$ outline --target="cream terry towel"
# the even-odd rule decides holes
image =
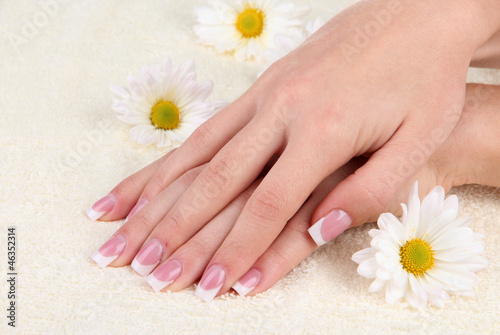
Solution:
[[[112,84],[124,84],[127,74],[138,74],[142,65],[160,61],[170,55],[177,65],[187,59],[195,59],[200,80],[211,79],[216,83],[211,99],[234,100],[251,85],[262,68],[254,63],[240,63],[228,56],[218,56],[211,50],[195,44],[193,7],[205,3],[201,0],[108,0],[2,0],[0,4],[0,232],[1,305],[0,333],[37,334],[267,334],[343,334],[440,333],[451,334],[500,333],[500,246],[499,242],[500,194],[499,189],[471,186],[454,190],[461,202],[460,216],[475,216],[474,229],[485,234],[485,253],[491,265],[479,274],[482,280],[476,290],[476,297],[453,299],[445,309],[414,310],[405,303],[385,304],[383,295],[367,293],[370,281],[357,275],[355,263],[350,259],[354,252],[368,245],[368,231],[374,224],[351,230],[316,252],[268,291],[256,297],[242,298],[230,293],[208,304],[200,302],[191,288],[179,293],[154,293],[142,278],[128,267],[100,269],[89,257],[122,223],[91,222],[84,214],[85,209],[125,177],[163,154],[160,150],[135,144],[128,137],[129,126],[119,121],[111,109],[111,94],[107,88]],[[8,277],[6,240],[8,227],[16,227],[17,251],[17,328],[7,326]],[[355,0],[303,0],[313,8],[310,19],[320,16],[327,20]],[[495,71],[474,71],[470,80],[500,82],[500,76]]]

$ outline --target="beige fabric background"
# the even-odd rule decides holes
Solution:
[[[413,310],[405,303],[385,304],[382,295],[368,293],[369,281],[357,275],[356,266],[349,258],[354,252],[369,245],[367,232],[373,225],[351,230],[315,253],[267,292],[252,298],[241,298],[229,293],[210,304],[201,303],[191,288],[179,293],[154,293],[140,277],[128,267],[100,270],[88,257],[122,224],[91,222],[83,211],[125,177],[164,153],[154,148],[137,145],[128,139],[129,126],[118,121],[111,109],[110,84],[123,84],[128,73],[138,74],[143,64],[160,61],[169,54],[177,64],[189,58],[196,59],[199,79],[213,79],[216,87],[210,99],[234,100],[252,84],[262,67],[252,63],[237,63],[230,57],[218,57],[213,51],[195,44],[192,29],[194,22],[193,7],[205,3],[201,0],[82,1],[61,1],[56,11],[44,17],[41,4],[47,1],[1,0],[0,5],[0,227],[0,300],[1,304],[0,333],[39,334],[198,334],[322,334],[326,333],[373,334],[411,333],[416,334],[441,333],[451,334],[500,333],[499,315],[500,303],[500,247],[497,241],[500,197],[499,189],[475,186],[456,189],[461,205],[460,216],[475,215],[474,229],[486,234],[485,247],[490,266],[479,274],[482,280],[476,290],[477,297],[453,299],[445,309]],[[18,258],[18,317],[15,331],[6,325],[6,235],[8,226],[17,226]],[[328,19],[355,1],[309,0],[313,10],[309,18],[319,16]],[[500,75],[493,71],[473,71],[471,80],[500,83]],[[40,25],[30,32],[32,23]]]

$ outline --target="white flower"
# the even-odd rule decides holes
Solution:
[[[160,65],[143,66],[141,78],[129,76],[127,80],[128,87],[114,85],[109,88],[115,95],[113,108],[117,113],[119,119],[134,126],[130,131],[130,138],[141,144],[151,144],[156,143],[160,147],[170,146],[175,147],[183,143],[193,132],[196,128],[210,117],[220,108],[224,107],[227,103],[222,101],[208,102],[204,101],[212,92],[213,84],[210,80],[198,84],[196,77],[194,60],[185,61],[181,66],[174,67],[169,57]]]
[[[313,34],[322,27],[326,23],[323,19],[318,17],[314,20],[309,21],[306,25],[305,31],[297,29],[292,30],[289,34],[276,34],[274,37],[274,43],[276,48],[270,48],[264,51],[264,57],[268,64],[266,68],[270,66],[271,64],[285,56],[289,53],[294,50]]]
[[[194,27],[199,43],[214,47],[218,53],[234,53],[235,58],[240,61],[253,59],[263,62],[263,51],[272,45],[274,36],[279,33],[286,34],[302,25],[300,18],[309,12],[309,6],[298,6],[293,3],[280,0],[235,0],[231,1],[215,0],[209,0],[210,7],[198,7],[194,9],[199,23]]]
[[[478,240],[482,237],[467,226],[472,222],[470,218],[458,219],[458,199],[454,194],[445,199],[444,189],[439,186],[434,188],[421,203],[418,194],[418,182],[413,185],[407,205],[402,204],[403,210],[402,224],[394,215],[388,213],[382,214],[377,222],[380,229],[372,229],[369,233],[372,238],[371,247],[357,252],[351,258],[359,264],[358,273],[366,278],[374,278],[369,290],[373,292],[385,289],[385,299],[390,304],[404,297],[411,306],[422,308],[430,304],[442,307],[449,298],[448,293],[474,296],[473,289],[479,279],[475,272],[487,267],[487,260],[479,254],[483,251],[483,244]]]

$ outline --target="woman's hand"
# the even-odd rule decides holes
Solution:
[[[171,251],[151,234],[164,217],[205,167],[201,166],[187,172],[138,212],[129,214],[130,220],[126,222],[94,257],[100,265],[121,266],[131,264],[141,275],[147,275],[156,268],[146,279],[155,290],[167,289],[173,291],[184,289],[197,281],[208,263],[229,233],[249,198],[257,187],[260,181],[255,182],[236,199],[179,248]],[[467,101],[474,101],[463,114],[459,124],[448,139],[413,178],[419,180],[421,196],[437,185],[442,185],[447,190],[453,186],[468,183],[478,183],[500,186],[500,180],[496,171],[500,161],[500,143],[496,133],[500,123],[500,87],[481,85],[468,85]],[[219,294],[225,293],[232,285],[241,295],[259,293],[270,287],[317,248],[307,232],[315,208],[332,189],[366,162],[367,158],[356,158],[324,180],[287,224],[281,233],[251,267],[248,273],[221,290]],[[113,191],[114,196],[123,204],[136,202],[145,186],[165,159],[164,157],[121,182]],[[400,208],[398,204],[406,200],[412,180],[395,198],[391,199],[388,209],[397,214]],[[118,210],[115,218],[123,218],[128,214]],[[209,299],[206,293],[201,287],[199,291],[201,297]],[[147,247],[137,255],[143,244]],[[476,136],[479,131],[483,136]],[[116,215],[111,212],[108,216]]]
[[[242,97],[204,124],[177,150],[150,170],[158,169],[140,194],[139,207],[153,201],[187,171],[206,163],[187,190],[160,215],[154,215],[147,204],[143,209],[144,227],[154,227],[148,238],[160,241],[164,255],[170,255],[193,236],[251,185],[274,154],[280,154],[279,158],[249,198],[235,224],[210,261],[204,278],[216,276],[223,281],[222,291],[242,276],[269,247],[319,183],[354,157],[362,155],[370,156],[367,162],[335,187],[321,203],[313,216],[313,222],[329,215],[320,225],[329,225],[328,233],[316,241],[323,243],[334,237],[350,226],[365,222],[387,208],[390,202],[425,164],[434,152],[449,135],[459,120],[465,95],[465,78],[472,55],[499,27],[500,3],[496,0],[479,0],[472,2],[449,1],[400,1],[400,9],[390,12],[390,1],[366,1],[353,6],[330,21],[301,47],[272,66]],[[104,219],[115,219],[132,208],[133,200],[116,197],[93,209],[97,218],[106,208]],[[390,22],[377,33],[369,30],[377,20],[373,15],[387,10],[391,13]],[[142,236],[134,237],[133,248],[139,247]],[[365,43],[357,43],[360,32],[365,34]]]

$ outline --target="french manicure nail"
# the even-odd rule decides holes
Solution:
[[[352,220],[349,215],[345,212],[341,210],[335,209],[319,220],[313,225],[308,229],[310,235],[319,247],[320,246],[334,239],[351,226]]]
[[[120,234],[115,236],[109,240],[96,251],[91,257],[101,268],[105,268],[107,266],[117,258],[122,253],[125,248],[126,244],[126,240],[125,236]]]
[[[149,274],[159,263],[161,259],[163,252],[163,246],[161,242],[156,239],[152,239],[143,246],[132,262],[131,266],[139,275],[145,276]]]
[[[93,205],[87,209],[86,213],[91,220],[96,221],[106,213],[111,211],[115,205],[116,200],[114,195],[113,194],[109,194],[98,201]]]
[[[232,287],[240,296],[244,296],[246,295],[254,289],[260,281],[261,279],[261,275],[260,271],[256,270],[257,269],[252,268],[235,283]]]
[[[165,263],[160,266],[151,274],[145,278],[146,281],[153,289],[156,292],[160,291],[175,281],[180,275],[183,267],[181,262],[177,260],[172,260]]]
[[[210,302],[217,294],[223,285],[226,278],[225,270],[219,265],[212,265],[204,274],[197,287],[195,293],[198,297],[206,302]]]
[[[148,200],[146,199],[142,199],[138,201],[128,215],[125,220],[124,223],[128,221],[130,219],[139,211],[145,206],[148,204]]]

